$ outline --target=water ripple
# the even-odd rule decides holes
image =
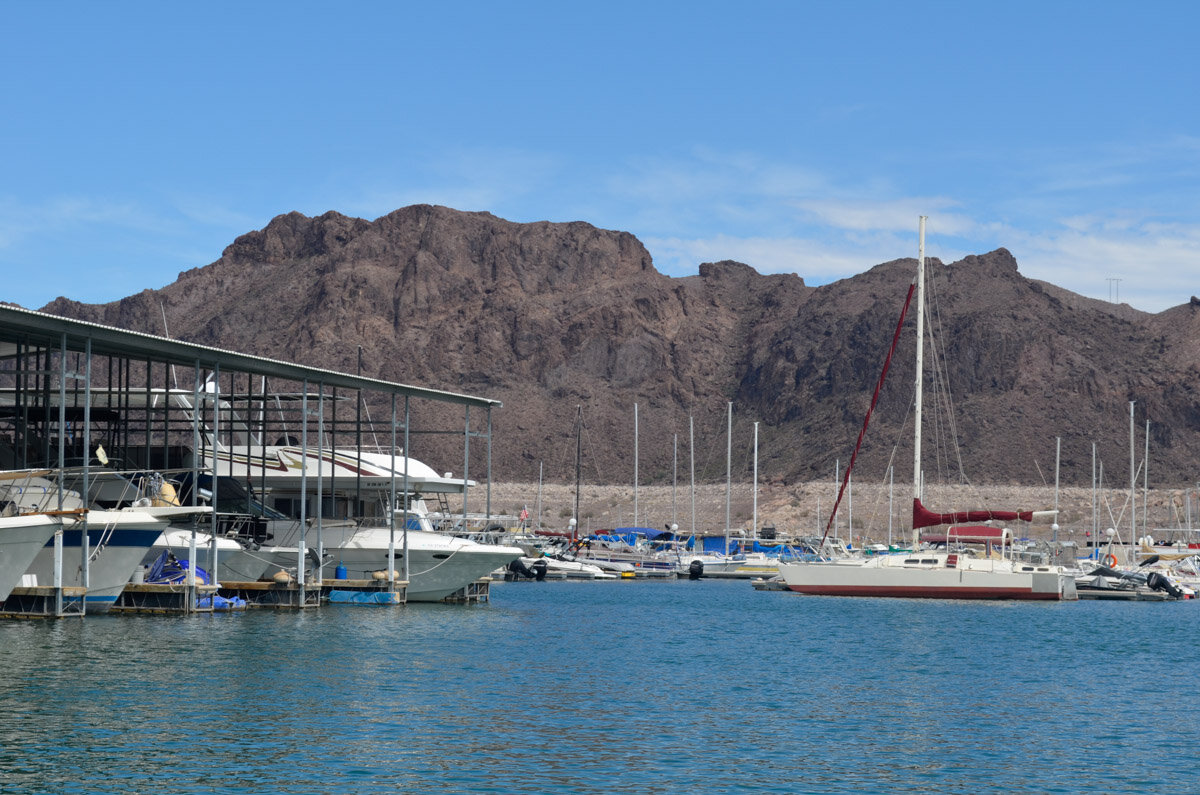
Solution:
[[[1187,749],[1198,740],[1192,690],[1199,607],[1190,603],[1037,605],[814,598],[754,591],[743,581],[497,584],[490,605],[469,608],[431,605],[186,617],[92,617],[54,622],[0,622],[0,710],[0,793],[88,793],[137,791],[306,793],[563,791],[568,792],[1061,792],[1192,789]]]

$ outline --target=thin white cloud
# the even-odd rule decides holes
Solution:
[[[748,264],[760,273],[796,273],[810,286],[822,284],[864,271],[877,261],[864,266],[861,250],[856,247],[835,246],[824,240],[797,238],[741,238],[720,235],[705,239],[649,238],[644,241],[660,271],[677,276],[694,274],[701,262],[733,260]]]
[[[1156,312],[1186,302],[1198,292],[1197,276],[1200,272],[1200,225],[1192,226],[1146,222],[1135,223],[1128,219],[1083,219],[1076,217],[1057,230],[1041,236],[1024,236],[1019,256],[1020,270],[1025,275],[1052,283],[1085,296],[1108,299],[1114,286],[1121,301],[1144,311]]]
[[[1085,296],[1105,297],[1109,278],[1122,278],[1121,300],[1153,313],[1185,301],[1194,293],[1200,255],[1200,229],[1186,214],[1194,202],[1168,182],[1127,197],[1120,192],[1126,185],[1151,179],[1137,172],[1147,169],[1174,175],[1195,161],[1196,139],[1178,137],[1141,148],[1130,146],[1070,154],[1042,152],[1020,161],[1006,177],[1012,181],[998,195],[911,195],[882,177],[869,186],[850,184],[810,169],[777,167],[761,158],[736,155],[723,158],[710,151],[653,165],[643,161],[635,173],[623,170],[610,176],[606,188],[637,205],[632,221],[662,271],[676,275],[693,273],[700,262],[735,258],[763,272],[797,272],[811,285],[859,274],[877,263],[914,254],[917,215],[930,215],[927,254],[949,261],[1007,246],[1014,253],[1022,275],[1051,282]]]
[[[905,197],[883,201],[879,200],[813,199],[797,202],[797,207],[818,221],[821,225],[855,233],[910,232],[915,229],[919,215],[936,215],[938,228],[945,234],[959,236],[979,227],[977,223],[965,215],[950,211],[959,203],[948,197]]]
[[[543,198],[553,194],[556,177],[564,166],[558,155],[508,148],[478,148],[431,152],[423,160],[407,161],[407,167],[372,164],[372,173],[356,175],[343,175],[339,178],[350,186],[336,188],[340,196],[339,211],[372,219],[413,204],[437,204],[465,211],[486,211],[518,221],[559,220],[546,218],[547,209],[554,205]]]

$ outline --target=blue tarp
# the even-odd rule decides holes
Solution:
[[[214,611],[227,611],[245,609],[247,608],[247,603],[244,599],[235,596],[227,598],[219,595],[204,596],[197,599],[197,607],[202,609],[211,607]]]
[[[163,552],[152,565],[145,579],[145,583],[156,584],[179,584],[185,582],[187,572],[191,566],[190,562],[185,559],[176,559],[169,550]],[[209,577],[204,570],[196,567],[195,571],[196,583],[201,584],[209,584]]]

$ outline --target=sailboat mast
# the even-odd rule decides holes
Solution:
[[[919,216],[919,242],[917,284],[917,326],[914,427],[915,425],[913,492],[914,500],[919,499],[921,495],[921,450],[923,391],[923,355],[925,291],[924,269],[925,255],[925,240],[926,216]],[[919,545],[919,530],[913,527],[913,550]]]
[[[579,522],[580,491],[581,473],[581,443],[582,421],[582,406],[578,404],[577,409],[576,438],[577,444],[575,467],[575,500],[574,513],[575,525],[572,529],[572,541],[575,540],[575,535],[578,530]]]
[[[731,515],[730,511],[731,493],[731,449],[732,427],[732,402],[728,402],[727,427],[727,467],[726,490],[725,535],[725,555],[729,554],[730,541],[729,536]]]
[[[672,492],[672,523],[677,531],[677,480],[678,458],[678,433],[673,435],[673,469]]]
[[[693,416],[689,415],[689,456],[690,478],[691,520],[690,530],[693,541],[693,550],[697,553],[701,551],[696,540],[696,499],[695,476],[694,447],[694,420]]]
[[[753,493],[752,526],[751,537],[757,541],[758,535],[758,522],[757,518],[758,494],[758,424],[757,420],[754,424],[753,471]]]
[[[1129,408],[1130,480],[1130,531],[1129,544],[1132,545],[1137,533],[1136,526],[1136,472],[1135,449],[1135,401],[1130,401]],[[1133,561],[1131,559],[1126,562],[1132,565]],[[1132,550],[1132,546],[1128,548]]]

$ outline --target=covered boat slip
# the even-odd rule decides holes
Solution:
[[[406,529],[412,497],[425,492],[462,492],[464,517],[471,506],[471,469],[486,475],[483,511],[491,513],[491,413],[499,401],[314,368],[0,305],[0,468],[13,483],[41,477],[54,493],[47,504],[34,507],[5,503],[1,508],[21,516],[62,507],[62,494],[84,500],[83,522],[98,510],[157,512],[188,540],[185,547],[167,550],[183,561],[187,577],[161,588],[188,593],[179,599],[156,593],[157,584],[139,581],[111,606],[127,611],[196,612],[213,603],[208,591],[230,589],[231,595],[262,594],[265,606],[302,608],[328,601],[373,604],[403,603],[409,579]],[[4,614],[59,615],[88,612],[89,575],[112,550],[90,532],[74,534],[76,546],[64,546],[61,528],[46,545],[58,566],[53,576],[24,575],[1,589],[13,591],[0,608]],[[281,462],[280,449],[291,450],[293,546],[286,565],[265,572],[258,583],[225,582],[217,549],[233,537],[251,555],[270,540],[270,523],[285,518],[263,501],[262,473]],[[373,580],[336,580],[324,538],[324,528],[350,520],[383,528],[384,545]],[[440,434],[444,456],[447,435],[461,437],[461,477],[441,475],[407,457],[411,443]],[[480,585],[464,586],[456,601],[480,601]],[[212,571],[186,569],[201,550]],[[386,477],[370,471],[367,460],[390,463]],[[139,580],[146,567],[140,559],[123,581]],[[341,465],[328,470],[319,462],[336,457]]]

